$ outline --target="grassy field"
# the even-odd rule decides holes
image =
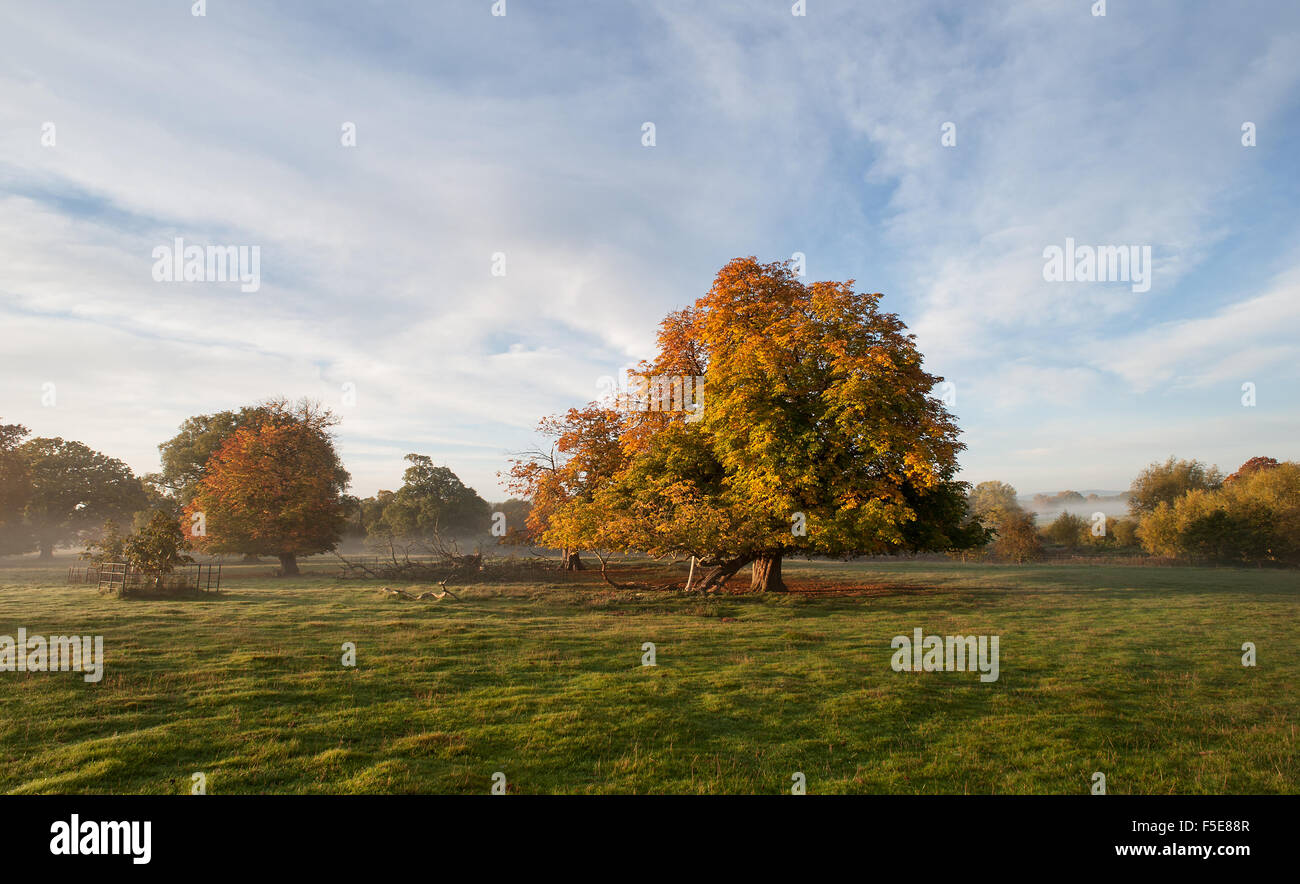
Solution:
[[[1024,566],[899,563],[787,563],[787,578],[863,591],[856,596],[717,597],[609,591],[599,584],[501,585],[465,588],[459,601],[415,602],[382,597],[375,582],[339,581],[321,569],[296,580],[271,579],[268,566],[232,569],[219,599],[155,601],[100,597],[93,587],[63,585],[65,566],[36,569],[29,560],[0,566],[0,634],[103,634],[107,659],[102,683],[88,685],[78,673],[0,673],[0,791],[21,793],[189,792],[192,772],[206,773],[209,793],[487,792],[497,770],[518,793],[781,793],[802,770],[810,793],[1087,793],[1093,771],[1105,771],[1111,793],[1260,793],[1300,791],[1300,578],[1295,572],[1090,565]],[[891,671],[891,638],[919,627],[930,633],[1000,635],[1001,677],[986,685],[972,672],[903,673]],[[357,643],[357,667],[341,666],[343,642]],[[658,666],[642,667],[642,642],[656,643]],[[1246,640],[1258,646],[1257,668],[1240,664]]]

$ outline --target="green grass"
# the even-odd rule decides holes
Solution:
[[[1300,716],[1300,576],[1294,572],[1219,569],[894,563],[787,564],[786,577],[872,587],[857,597],[700,597],[608,591],[598,585],[480,586],[461,591],[461,601],[415,602],[383,598],[376,583],[340,582],[320,571],[297,580],[267,579],[268,565],[229,579],[221,599],[160,601],[101,597],[91,587],[62,585],[63,570],[12,563],[0,570],[0,634],[103,634],[107,659],[103,682],[88,685],[78,673],[0,673],[0,791],[21,793],[188,792],[192,772],[206,772],[209,793],[487,792],[495,770],[519,793],[781,793],[802,770],[811,793],[1087,793],[1093,771],[1105,771],[1111,793],[1255,793],[1300,791],[1297,732]],[[920,626],[928,633],[1000,635],[1001,678],[983,685],[975,673],[895,673],[889,640]],[[1259,666],[1240,665],[1245,640],[1258,646]],[[645,641],[656,642],[658,667],[640,665]],[[358,667],[341,666],[342,643],[358,647]]]

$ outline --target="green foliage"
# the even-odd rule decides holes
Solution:
[[[446,467],[435,465],[430,457],[413,453],[405,456],[410,465],[403,474],[404,484],[385,504],[373,533],[408,538],[430,538],[436,535],[450,536],[487,531],[489,517],[488,505],[477,493],[463,484],[453,471]]]
[[[1106,516],[1104,520],[1104,533],[1096,534],[1098,522],[1095,516],[1084,520],[1084,525],[1079,537],[1080,543],[1093,548],[1111,548],[1132,547],[1136,546],[1135,531],[1136,521]]]
[[[169,511],[160,510],[153,513],[144,527],[126,540],[125,549],[127,561],[140,570],[150,574],[168,574],[178,565],[190,563],[194,560],[183,552],[190,548],[180,523]]]
[[[81,443],[60,438],[35,438],[24,443],[18,450],[25,459],[32,491],[24,510],[24,518],[43,557],[49,557],[56,545],[82,538],[86,532],[108,520],[129,522],[133,514],[147,506],[148,499],[143,485],[123,462],[93,450]]]
[[[104,524],[99,538],[88,544],[87,549],[80,555],[97,565],[107,563],[127,561],[126,546],[128,536],[122,534],[115,520],[107,520]]]
[[[111,562],[128,564],[133,568],[148,574],[160,575],[172,572],[178,565],[191,563],[193,559],[184,553],[189,547],[182,528],[176,517],[167,509],[153,511],[144,521],[141,528],[132,535],[123,535],[115,522],[110,520],[105,523],[99,539],[90,544],[82,556],[98,565]]]
[[[1108,536],[1112,538],[1116,546],[1126,548],[1134,548],[1140,546],[1137,534],[1138,523],[1136,519],[1125,518],[1108,520]]]
[[[968,497],[970,514],[986,526],[998,528],[1006,517],[1022,509],[1018,501],[1016,489],[1011,485],[998,481],[986,481],[973,486]]]
[[[24,520],[24,511],[30,500],[33,490],[27,462],[19,448],[28,431],[25,427],[16,424],[0,425],[0,555],[24,552],[33,546],[32,536]]]
[[[1045,534],[1054,544],[1074,548],[1084,541],[1084,537],[1090,533],[1090,523],[1086,520],[1069,512],[1062,512],[1046,529]]]
[[[507,500],[489,504],[489,508],[493,515],[498,512],[504,514],[507,533],[501,541],[507,543],[524,543],[528,535],[526,528],[532,507],[529,501],[517,498],[511,498]]]

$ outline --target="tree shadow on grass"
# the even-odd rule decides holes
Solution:
[[[137,589],[122,593],[103,593],[102,595],[124,601],[212,602],[239,601],[251,601],[255,597],[227,592],[207,591],[143,590]]]

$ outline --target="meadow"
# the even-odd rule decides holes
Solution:
[[[701,596],[607,588],[591,573],[551,581],[456,587],[459,598],[419,602],[385,597],[378,581],[339,580],[327,563],[308,561],[301,579],[274,579],[268,566],[228,566],[222,594],[203,598],[121,599],[64,583],[67,564],[12,559],[0,568],[0,634],[103,634],[106,659],[102,682],[87,684],[79,673],[0,673],[0,791],[8,793],[189,793],[193,772],[205,773],[208,793],[487,793],[498,771],[514,793],[786,793],[800,771],[810,793],[1088,793],[1093,772],[1105,772],[1110,793],[1296,793],[1300,788],[1300,574],[1286,570],[1055,564],[1011,566],[950,562],[787,562],[787,581],[835,593]],[[919,627],[927,633],[1000,635],[1000,678],[985,685],[973,672],[894,672],[890,639]],[[1257,645],[1258,666],[1242,666],[1242,643]],[[342,666],[344,642],[356,643],[356,667]],[[654,642],[657,666],[642,666],[644,642]]]

